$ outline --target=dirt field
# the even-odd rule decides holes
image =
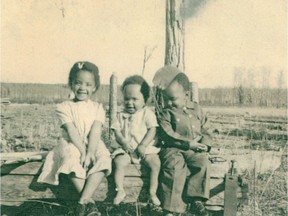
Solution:
[[[237,159],[240,173],[250,185],[250,194],[249,205],[240,207],[238,211],[240,215],[286,215],[287,213],[287,161],[286,162],[287,154],[286,148],[287,142],[287,113],[286,109],[280,109],[216,107],[204,107],[209,119],[208,126],[214,135],[213,152],[220,156],[226,156]],[[8,106],[2,106],[1,113],[1,152],[44,151],[51,150],[57,143],[57,139],[60,135],[59,124],[54,111],[55,105],[12,105]],[[44,215],[69,215],[69,209],[41,203],[32,208],[41,208]],[[100,209],[108,215],[119,215],[119,211],[114,209],[111,205],[102,203]],[[127,204],[127,206],[122,206],[121,215],[136,215],[136,206]],[[107,142],[107,125],[104,126],[103,140]],[[143,206],[142,215],[146,215],[150,214],[146,207]],[[246,160],[247,157],[258,161],[256,165]],[[153,209],[153,215],[161,215],[159,210]],[[24,207],[29,209],[31,204],[26,203]],[[14,209],[2,206],[2,210]],[[257,172],[252,170],[257,168]]]

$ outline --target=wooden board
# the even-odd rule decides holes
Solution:
[[[9,174],[10,175],[39,175],[43,162],[41,161],[34,161],[26,163],[27,162],[22,161],[18,162],[19,161],[16,162],[7,164],[3,164],[1,167],[1,176]],[[229,164],[226,162],[219,162],[217,163],[212,163],[211,166],[211,178],[224,178],[225,174],[229,168]],[[129,165],[125,171],[126,171],[126,176],[131,177],[141,177],[139,176],[145,177],[149,176],[149,170],[146,168],[139,165],[131,165],[133,164]]]
[[[41,171],[42,163],[41,161],[33,161],[28,163],[22,162],[1,165],[1,204],[10,205],[22,204],[25,200],[38,199],[46,199],[50,198],[78,200],[78,195],[71,184],[64,176],[61,180],[62,185],[58,186],[53,186],[37,183],[37,179]],[[146,202],[148,198],[148,181],[149,183],[148,175],[149,173],[147,168],[136,165],[129,165],[126,170],[126,174],[124,185],[127,195],[124,202],[136,202],[134,201]],[[226,163],[216,163],[212,165],[212,176],[210,182],[210,199],[207,203],[207,208],[215,209],[215,205],[218,209],[222,209],[224,205],[224,190],[223,177],[227,169]],[[95,193],[93,198],[98,201],[107,201],[111,202],[115,194],[115,188],[113,183],[112,176],[107,179],[104,179]],[[239,187],[237,194],[238,198],[242,196],[242,194]]]

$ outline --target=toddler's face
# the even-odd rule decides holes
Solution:
[[[172,108],[178,108],[176,109],[183,108],[185,105],[186,107],[186,93],[182,85],[177,82],[178,81],[173,81],[163,92],[165,107]]]
[[[140,90],[141,88],[141,86],[137,84],[129,84],[127,85],[126,85],[123,91],[124,100],[124,104],[126,112],[133,114],[138,110],[144,107],[145,105],[144,98]]]
[[[78,72],[72,84],[72,90],[75,95],[75,99],[79,100],[80,101],[84,101],[88,100],[96,89],[95,84],[94,76],[91,72],[87,71],[82,71],[82,70]]]

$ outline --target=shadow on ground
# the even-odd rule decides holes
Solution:
[[[25,202],[19,206],[13,206],[1,205],[1,216],[61,216],[76,216],[74,213],[74,209],[75,203],[69,202],[71,203],[65,203],[57,200],[47,199],[41,200],[32,200]],[[114,206],[110,203],[104,202],[97,202],[96,204],[99,210],[102,214],[102,216],[134,216],[138,215],[149,216],[161,216],[163,215],[162,211],[160,207],[156,207],[142,203],[125,203],[118,206]],[[224,212],[211,212],[211,216],[222,216]],[[194,214],[190,213],[186,213],[182,216],[194,216]]]

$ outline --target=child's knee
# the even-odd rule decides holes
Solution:
[[[181,155],[176,155],[178,154],[171,156],[168,158],[166,158],[166,160],[162,162],[162,166],[164,169],[173,170],[180,170],[185,168],[186,167],[186,163],[184,157]]]
[[[121,155],[117,156],[114,160],[114,161],[116,168],[125,168],[129,163],[129,158],[126,157],[126,155]]]
[[[205,157],[203,154],[203,157],[199,157],[197,161],[200,166],[205,167],[210,166],[210,162],[208,158],[209,157],[205,155]]]
[[[155,155],[153,154],[149,155],[146,155],[146,156],[145,160],[151,170],[159,171],[161,166],[161,163],[158,155],[156,153]]]
[[[157,160],[155,161],[153,161],[150,167],[152,171],[154,171],[157,172],[155,171],[159,172],[161,167],[160,159],[159,161]]]

